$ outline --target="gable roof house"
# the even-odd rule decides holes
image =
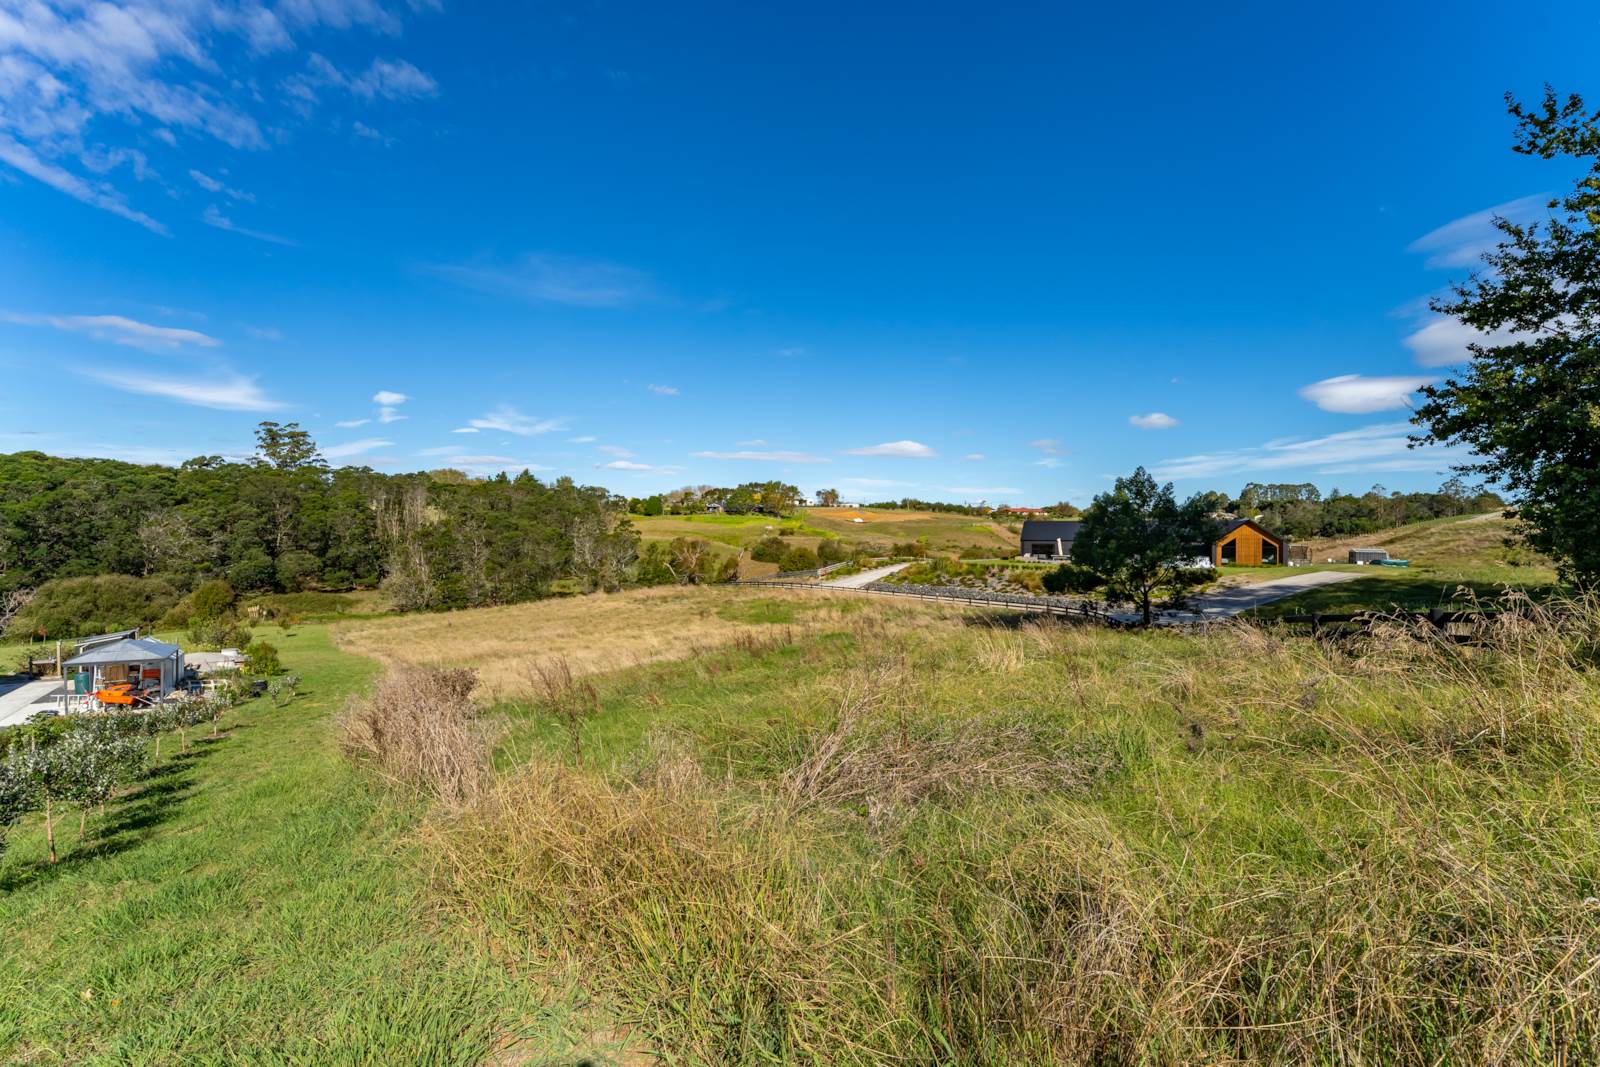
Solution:
[[[1077,521],[1056,521],[1026,520],[1022,525],[1020,540],[1021,553],[1024,557],[1038,559],[1069,559],[1081,523]]]
[[[1234,564],[1251,566],[1272,565],[1285,565],[1288,561],[1288,540],[1273,533],[1251,519],[1243,518],[1231,521],[1211,547],[1211,560],[1214,565]]]

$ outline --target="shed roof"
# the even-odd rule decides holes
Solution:
[[[1227,524],[1219,536],[1218,541],[1223,539],[1236,530],[1242,527],[1249,526],[1269,539],[1286,545],[1289,540],[1269,530],[1251,518],[1237,518]]]
[[[64,666],[87,666],[91,665],[158,661],[169,658],[181,651],[179,646],[165,643],[149,638],[137,639],[127,639],[96,647],[82,654],[65,661]]]
[[[1022,524],[1021,537],[1025,540],[1074,540],[1081,524],[1079,521],[1062,521],[1028,520]]]

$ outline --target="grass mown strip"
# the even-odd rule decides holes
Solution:
[[[258,699],[230,713],[220,739],[191,737],[186,755],[170,744],[142,782],[90,822],[81,841],[74,824],[60,829],[62,859],[54,868],[45,863],[42,835],[30,821],[13,830],[0,872],[0,1056],[7,1063],[477,1063],[497,1044],[531,1027],[557,1048],[569,1019],[560,1011],[515,1011],[505,973],[431,917],[426,896],[425,859],[408,840],[421,808],[347,767],[328,730],[329,716],[374,674],[371,662],[335,651],[324,627],[306,626],[281,642],[283,659],[303,679],[302,697],[282,709]]]

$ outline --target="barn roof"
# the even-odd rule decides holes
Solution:
[[[1245,518],[1239,518],[1233,520],[1226,525],[1217,540],[1222,540],[1229,534],[1242,527],[1247,526],[1251,527],[1271,540],[1285,544],[1289,543],[1287,539],[1269,530],[1253,519]]]
[[[1027,520],[1022,524],[1021,537],[1025,539],[1046,540],[1074,540],[1082,522],[1076,521],[1061,521]]]
[[[165,643],[149,638],[137,639],[126,639],[97,647],[65,661],[64,666],[88,666],[92,665],[158,661],[169,658],[180,651],[179,646]]]

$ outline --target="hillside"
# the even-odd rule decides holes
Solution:
[[[1493,599],[1509,588],[1544,597],[1557,590],[1556,572],[1547,559],[1515,542],[1516,523],[1495,513],[1438,519],[1355,537],[1320,539],[1309,542],[1313,564],[1321,567],[1329,557],[1343,565],[1350,547],[1386,548],[1392,558],[1409,560],[1408,568],[1361,567],[1359,580],[1328,586],[1278,602],[1259,611],[1263,615],[1400,608],[1415,609],[1465,605],[1474,597]]]
[[[815,549],[824,538],[836,538],[845,544],[887,553],[895,543],[922,542],[932,554],[955,556],[967,548],[1000,555],[1015,553],[1018,547],[1017,531],[985,519],[948,513],[889,509],[810,508],[783,519],[765,515],[721,515],[717,514],[645,516],[631,514],[630,519],[644,541],[668,541],[680,537],[706,539],[717,551],[729,554],[745,551],[766,537],[782,535],[794,545]],[[777,569],[772,565],[746,562],[741,573],[747,577]]]

